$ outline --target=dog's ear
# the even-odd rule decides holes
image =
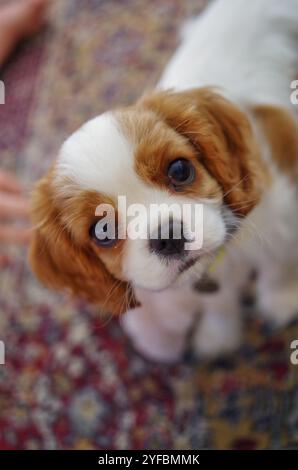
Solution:
[[[247,214],[258,202],[262,186],[262,179],[265,174],[253,136],[250,124],[244,113],[230,102],[209,88],[200,88],[182,92],[163,91],[144,96],[137,104],[150,109],[176,131],[186,137],[191,144],[196,148],[198,158],[210,174],[221,186],[226,204],[236,213],[243,215]]]
[[[134,296],[127,292],[132,288],[128,283],[116,279],[108,270],[90,246],[86,247],[78,245],[72,238],[67,228],[62,224],[60,214],[55,202],[50,182],[51,178],[50,174],[40,180],[33,193],[32,204],[32,218],[35,227],[29,253],[29,259],[33,270],[39,279],[48,287],[60,290],[66,290],[76,296],[80,296],[93,303],[99,304],[104,311],[115,314],[122,314],[128,307],[133,308],[133,302],[128,306],[126,301]]]
[[[278,106],[270,105],[260,105],[262,104],[252,107],[252,112],[256,121],[268,144],[272,158],[274,161],[278,169],[280,170],[296,183],[298,179],[298,125],[296,116],[289,110]]]

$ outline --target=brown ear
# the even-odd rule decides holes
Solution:
[[[47,286],[58,290],[65,289],[77,296],[81,296],[91,302],[100,304],[103,310],[115,314],[124,313],[126,309],[135,305],[127,305],[127,299],[134,297],[127,291],[131,289],[129,284],[116,278],[109,272],[96,254],[90,248],[85,248],[76,244],[72,239],[66,227],[61,224],[59,211],[55,205],[50,185],[50,176],[45,176],[37,185],[33,194],[32,205],[32,217],[36,228],[33,237],[30,248],[29,257],[32,268],[39,279]]]
[[[286,109],[277,106],[267,105],[258,105],[253,108],[252,111],[262,132],[265,137],[270,149],[271,155],[277,167],[291,178],[297,181],[298,173],[298,127],[297,118]]]
[[[252,134],[251,127],[245,115],[230,102],[208,88],[200,88],[182,92],[160,92],[144,97],[139,101],[139,105],[149,108],[178,132],[187,138],[197,150],[198,158],[211,175],[220,185],[223,191],[225,201],[237,214],[246,215],[255,205],[259,200],[263,169]]]

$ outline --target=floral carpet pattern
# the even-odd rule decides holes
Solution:
[[[105,323],[96,309],[78,300],[72,301],[45,289],[35,280],[27,264],[25,251],[14,248],[7,251],[8,258],[0,273],[0,338],[6,345],[6,364],[0,366],[0,449],[191,449],[206,448],[237,449],[298,448],[298,367],[290,364],[290,342],[298,337],[298,324],[293,324],[281,332],[275,332],[246,309],[246,332],[242,349],[230,357],[211,362],[198,362],[189,353],[177,366],[162,366],[147,362],[134,351],[121,331],[117,319]],[[73,0],[52,1],[49,24],[46,31],[20,48],[2,73],[6,86],[6,104],[0,107],[0,144],[1,166],[17,172],[28,189],[50,164],[64,138],[87,119],[113,106],[129,103],[154,84],[179,40],[179,28],[184,20],[203,9],[207,0]]]

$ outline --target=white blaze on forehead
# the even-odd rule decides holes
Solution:
[[[121,129],[121,125],[112,113],[107,112],[89,121],[67,139],[61,149],[58,159],[56,168],[57,178],[66,177],[78,185],[81,189],[97,191],[117,200],[118,196],[126,196],[126,204],[142,203],[146,208],[152,203],[163,203],[170,204],[176,202],[182,203],[185,198],[173,197],[169,191],[157,188],[145,182],[135,171],[135,144],[124,135]]]
[[[133,150],[132,145],[128,140],[121,132],[120,127],[112,113],[105,113],[88,122],[72,135],[67,140],[62,147],[58,158],[57,167],[57,171],[58,177],[65,176],[69,178],[79,185],[82,189],[93,190],[108,194],[126,194],[128,184],[131,184],[131,177],[137,178],[133,171]]]
[[[66,177],[75,183],[81,189],[97,191],[117,200],[118,196],[126,196],[126,204],[143,203],[146,207],[151,203],[170,203],[175,201],[169,192],[149,185],[138,176],[135,170],[135,146],[124,134],[121,129],[121,125],[112,113],[107,112],[89,121],[67,139],[61,149],[58,159],[56,168],[57,178]]]

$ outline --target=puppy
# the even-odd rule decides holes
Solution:
[[[156,89],[130,106],[107,112],[86,123],[64,143],[52,168],[38,183],[34,192],[32,209],[35,228],[30,254],[32,268],[43,283],[56,289],[68,289],[116,315],[123,313],[122,324],[137,349],[150,359],[168,362],[178,360],[184,351],[186,339],[191,329],[195,351],[201,356],[227,353],[237,348],[241,340],[241,319],[239,313],[239,296],[249,279],[252,269],[258,272],[257,294],[261,313],[280,327],[292,320],[298,313],[298,202],[297,189],[298,129],[294,106],[290,102],[290,84],[297,72],[298,10],[297,0],[217,0],[201,15],[185,28],[182,43],[164,72]],[[201,237],[201,246],[186,251],[187,235],[178,239],[173,236],[173,224],[189,228],[188,217],[171,218],[168,237],[162,235],[163,225],[169,224],[169,217],[156,219],[154,226],[159,235],[136,239],[113,237],[102,237],[96,228],[100,219],[95,209],[103,203],[115,207],[118,230],[126,216],[118,203],[118,195],[125,196],[127,205],[138,203],[149,210],[151,204],[202,206],[202,230],[197,230],[194,239]],[[147,219],[139,217],[139,224],[147,230]],[[218,254],[223,245],[226,249],[219,258]],[[199,311],[200,316],[194,327],[194,321]]]

